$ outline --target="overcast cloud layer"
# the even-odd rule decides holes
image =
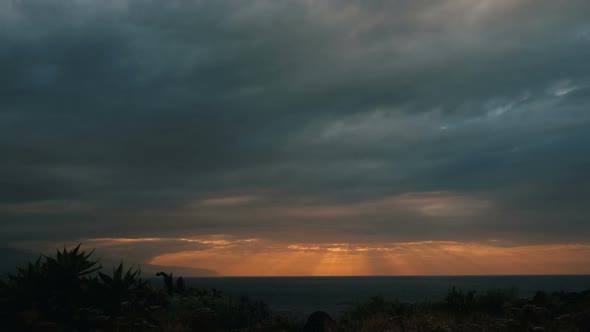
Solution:
[[[74,241],[87,238],[194,237],[222,234],[231,238],[305,242],[501,241],[512,244],[584,242],[590,234],[590,8],[587,0],[318,1],[58,0],[16,0],[0,2],[0,241],[16,246],[27,241]]]

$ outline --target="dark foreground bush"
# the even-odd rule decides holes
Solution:
[[[72,249],[58,250],[54,257],[41,255],[37,260],[16,269],[15,273],[0,282],[0,331],[210,331],[298,331],[302,322],[284,318],[271,318],[271,312],[265,303],[244,297],[235,299],[225,296],[220,290],[191,288],[186,286],[182,277],[176,278],[164,271],[157,274],[164,278],[165,289],[153,288],[149,281],[141,280],[141,270],[133,267],[125,268],[122,262],[108,273],[103,271],[98,259],[92,259],[93,252],[82,251],[79,245]]]
[[[520,332],[539,331],[572,332],[590,332],[590,291],[578,293],[557,293],[547,294],[539,291],[531,299],[519,298],[515,289],[495,289],[482,292],[460,290],[452,287],[443,302],[413,303],[401,303],[397,301],[389,301],[381,297],[375,297],[348,310],[339,322],[337,331],[351,332],[356,331],[385,331],[460,332],[485,331]]]
[[[481,292],[474,291],[474,290],[465,292],[459,289],[458,291],[454,286],[447,294],[445,298],[445,304],[450,311],[457,313],[466,313],[481,312],[497,316],[503,314],[506,306],[509,304],[514,303],[518,300],[516,289],[494,289]]]
[[[15,274],[11,274],[0,286],[0,309],[5,323],[12,330],[25,330],[34,329],[35,324],[54,325],[61,330],[90,330],[89,317],[104,314],[114,315],[120,313],[125,302],[137,300],[140,291],[147,287],[147,283],[141,280],[139,269],[130,268],[123,275],[123,263],[113,270],[112,277],[98,271],[102,268],[98,260],[91,259],[92,252],[81,251],[79,245],[70,250],[65,249],[57,251],[54,257],[41,255],[37,260],[22,267],[17,267]]]

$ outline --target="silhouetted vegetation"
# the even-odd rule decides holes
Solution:
[[[109,273],[104,273],[98,259],[93,261],[91,252],[81,251],[80,245],[70,250],[57,251],[55,257],[41,256],[35,261],[16,269],[16,273],[9,275],[6,280],[0,282],[0,312],[3,325],[2,331],[214,331],[224,331],[246,329],[253,326],[289,325],[279,320],[269,324],[270,311],[265,303],[244,297],[233,299],[223,295],[220,290],[187,288],[182,277],[177,278],[175,284],[172,274],[158,273],[165,280],[165,289],[154,288],[150,282],[141,279],[141,269],[132,266],[126,269],[122,262]]]
[[[447,294],[445,301],[448,309],[456,313],[485,312],[494,315],[499,315],[503,313],[504,307],[507,303],[514,303],[517,299],[517,291],[514,289],[496,289],[490,290],[480,293],[473,291],[464,292],[453,287]]]
[[[175,284],[172,272],[169,274],[165,272],[159,272],[155,275],[163,277],[165,287],[168,294],[171,296],[175,294],[181,295],[185,294],[187,290],[184,281],[184,277],[178,277]]]
[[[401,303],[397,301],[388,301],[381,297],[375,297],[364,303],[359,304],[344,314],[337,331],[461,331],[465,332],[478,331],[505,331],[510,332],[545,331],[590,332],[590,291],[575,293],[556,292],[549,294],[539,291],[532,299],[518,297],[516,289],[495,289],[482,292],[460,290],[453,287],[448,292],[443,302],[417,303]]]
[[[531,298],[519,298],[515,289],[497,289],[480,292],[451,288],[442,302],[404,303],[395,300],[391,301],[379,296],[370,299],[353,307],[334,318],[323,312],[315,312],[305,320],[273,315],[266,303],[245,297],[233,298],[224,295],[220,290],[187,287],[182,277],[174,278],[171,273],[160,272],[156,275],[164,278],[164,288],[153,287],[149,280],[142,280],[140,268],[132,266],[127,268],[121,263],[105,273],[98,259],[92,259],[92,252],[85,252],[78,246],[70,250],[57,250],[55,257],[41,256],[36,260],[16,269],[15,273],[0,282],[0,311],[3,331],[308,331],[419,331],[423,332],[466,331],[505,331],[509,332],[538,331],[590,331],[590,291],[575,293],[557,292],[549,294],[539,291]]]

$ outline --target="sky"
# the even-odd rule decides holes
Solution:
[[[121,260],[148,268],[172,270],[195,276],[573,274],[590,273],[590,3],[586,0],[373,0],[365,1],[339,0],[193,0],[5,0],[0,6],[0,258],[20,257],[15,253],[48,252],[78,243],[111,261]]]

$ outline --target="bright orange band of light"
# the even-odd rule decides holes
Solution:
[[[508,247],[493,246],[488,244],[423,241],[425,242],[397,243],[381,246],[370,246],[343,244],[320,244],[306,245],[294,244],[281,246],[275,245],[266,249],[259,246],[222,246],[200,251],[188,251],[158,255],[151,260],[150,264],[212,269],[226,276],[343,276],[366,275],[466,275],[539,274],[590,274],[590,245],[543,245]]]

